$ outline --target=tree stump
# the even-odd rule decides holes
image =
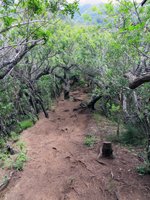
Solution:
[[[103,143],[102,152],[102,157],[109,158],[114,158],[113,154],[112,143],[110,142],[105,142]]]
[[[65,90],[64,91],[64,99],[69,99],[70,98],[69,91]]]

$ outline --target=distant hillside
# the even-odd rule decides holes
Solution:
[[[104,8],[103,10],[104,7],[104,3],[99,4],[101,5],[94,5],[94,6],[90,4],[86,4],[82,5],[79,6],[80,14],[76,13],[74,19],[75,22],[80,23],[92,24],[97,23],[104,23],[105,15],[104,10],[103,12]],[[98,10],[102,12],[103,13],[98,14],[97,10]],[[96,8],[97,6],[97,9]]]
[[[97,5],[103,2],[106,2],[106,0],[80,0],[80,3],[81,5],[86,4],[96,5],[97,3]]]

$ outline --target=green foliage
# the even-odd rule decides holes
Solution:
[[[19,134],[17,134],[17,133],[12,131],[10,134],[10,140],[14,141],[12,142],[17,142],[19,139]]]
[[[6,143],[4,139],[4,138],[1,137],[0,140],[0,150],[2,147],[3,149]]]
[[[17,156],[15,161],[12,166],[13,166],[13,168],[20,171],[21,170],[23,170],[23,167],[25,163],[27,160],[26,151],[26,147],[24,143],[22,142],[18,142],[17,145],[20,151]]]
[[[150,174],[150,164],[146,163],[148,164],[144,164],[142,165],[137,167],[136,169],[139,174],[143,175]]]
[[[26,120],[19,122],[19,124],[22,129],[23,130],[24,130],[33,126],[33,122],[29,119],[30,120]]]
[[[24,152],[20,152],[17,157],[14,163],[13,164],[13,168],[20,171],[23,170],[23,167],[25,163],[27,160],[26,154]]]
[[[26,161],[27,161],[26,150],[25,144],[22,142],[18,142],[15,146],[16,149],[17,147],[17,154],[13,155],[11,155],[4,149],[5,148],[1,149],[0,154],[0,158],[1,162],[0,163],[0,167],[3,168],[11,169],[13,168],[17,170],[23,170],[23,167]]]
[[[4,24],[6,27],[11,25],[15,20],[13,17],[5,16],[7,17],[3,17]]]
[[[6,4],[4,5],[13,5],[14,1],[15,0],[4,0],[2,1]]]
[[[112,104],[111,108],[111,112],[115,113],[118,112],[119,112],[120,108],[120,106],[118,105]]]
[[[78,1],[74,1],[73,3],[64,3],[64,5],[63,14],[67,14],[68,16],[68,13],[71,17],[72,19],[74,16],[75,12],[79,12],[78,5]]]
[[[141,130],[138,129],[130,125],[129,125],[125,127],[125,131],[120,134],[119,136],[115,135],[111,135],[107,136],[107,138],[108,140],[113,142],[116,143],[120,143],[124,145],[128,145],[137,146],[145,145],[146,137],[141,131]]]
[[[128,81],[124,77],[125,73],[134,69],[144,60],[144,67],[146,63],[149,64],[150,53],[147,49],[150,43],[149,25],[150,13],[149,4],[143,7],[137,6],[137,4],[127,0],[118,1],[118,5],[111,2],[100,7],[93,6],[92,11],[92,16],[96,15],[95,22],[88,12],[82,12],[84,17],[87,21],[86,25],[75,23],[65,16],[68,15],[74,16],[75,11],[78,11],[78,1],[71,3],[65,0],[52,1],[32,0],[22,1],[4,0],[4,5],[0,9],[0,26],[0,47],[1,51],[0,60],[1,66],[0,77],[8,71],[8,73],[0,82],[0,133],[3,138],[11,134],[12,140],[16,141],[18,136],[11,131],[18,132],[32,126],[34,122],[25,119],[38,119],[38,113],[49,108],[53,100],[59,96],[62,91],[63,86],[64,70],[67,66],[67,76],[69,77],[73,74],[78,74],[81,79],[79,83],[81,87],[87,83],[91,83],[93,90],[93,94],[100,94],[102,97],[96,105],[104,115],[114,120],[119,124],[124,122],[125,115],[130,116],[130,119],[135,127],[143,129],[148,134],[149,129],[148,124],[150,117],[149,97],[146,95],[150,93],[149,84],[142,86],[136,90],[137,99],[140,106],[136,105],[133,92],[128,89]],[[142,133],[129,126],[126,132],[116,139],[125,144],[132,144],[136,145],[140,144],[144,141]],[[126,115],[123,106],[123,97],[126,97]],[[87,145],[91,146],[92,137],[87,137]],[[13,61],[13,67],[10,72],[11,61],[16,58],[20,61]],[[0,140],[0,146],[3,147],[5,142]],[[25,54],[18,59],[21,54],[25,49]],[[35,46],[27,51],[26,48]],[[100,120],[96,115],[97,121]],[[98,24],[94,24],[97,20]]]
[[[127,129],[123,134],[122,132],[122,136],[121,139],[124,144],[133,145],[142,145],[142,142],[144,142],[145,135],[141,131],[136,128],[132,126],[129,126],[129,125],[125,128]]]
[[[28,9],[34,13],[35,14],[39,14],[43,11],[43,7],[44,5],[42,1],[40,0],[27,0],[26,4]]]
[[[92,20],[91,16],[85,13],[85,14],[82,15],[82,16],[85,21],[90,21],[88,22],[92,21]]]
[[[86,135],[85,139],[84,140],[84,145],[88,146],[86,147],[91,147],[95,144],[96,140],[95,136],[91,135]]]
[[[2,166],[6,164],[4,164],[4,161],[5,163],[9,156],[8,155],[8,154],[5,153],[1,151],[0,154],[0,161],[1,159],[0,167],[4,167]]]

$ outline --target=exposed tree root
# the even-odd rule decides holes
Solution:
[[[11,171],[13,172],[10,172],[9,176],[7,176],[5,180],[0,184],[0,192],[5,189],[8,185],[15,171]]]

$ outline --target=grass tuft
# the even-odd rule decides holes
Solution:
[[[19,134],[18,134],[15,132],[11,132],[10,135],[10,140],[13,142],[17,142],[19,139]]]
[[[23,167],[25,163],[27,160],[26,153],[24,152],[20,152],[17,157],[14,163],[13,164],[13,168],[17,170],[22,171],[23,169]]]
[[[150,164],[148,163],[146,163],[142,165],[137,167],[136,169],[139,174],[144,175],[150,174]]]
[[[84,142],[84,146],[85,145],[89,147],[93,146],[95,144],[96,140],[95,136],[91,135],[86,135]]]
[[[32,120],[28,119],[30,120],[26,120],[19,122],[19,124],[22,129],[23,130],[24,130],[33,126],[33,124]]]

